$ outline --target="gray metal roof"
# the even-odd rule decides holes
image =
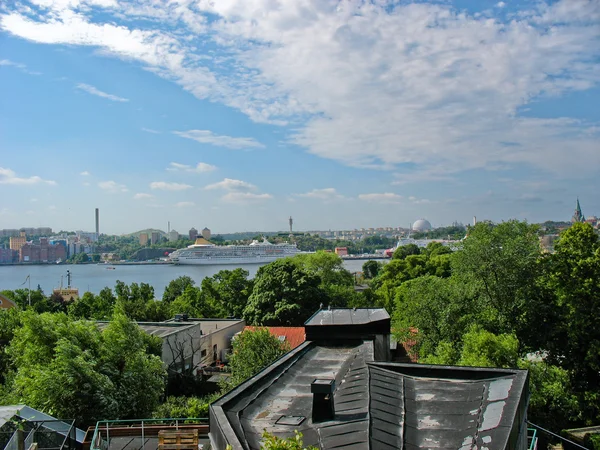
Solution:
[[[307,342],[211,405],[211,433],[220,433],[236,449],[259,449],[263,429],[280,437],[290,437],[296,429],[304,434],[304,446],[313,445],[323,449],[406,449],[449,448],[465,450],[477,448],[504,449],[516,419],[519,405],[526,387],[527,372],[517,370],[463,368],[391,363],[373,363],[373,343],[366,341],[337,346],[328,346]],[[337,387],[334,393],[335,420],[313,424],[310,385],[317,378],[333,378]]]
[[[359,325],[389,319],[390,317],[386,310],[382,308],[362,308],[358,309],[342,308],[332,308],[330,309],[322,309],[318,311],[310,318],[305,323],[306,326],[332,325]]]

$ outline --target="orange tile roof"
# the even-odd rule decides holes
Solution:
[[[268,329],[271,334],[277,338],[281,336],[285,336],[285,342],[288,342],[291,350],[302,344],[305,340],[305,331],[304,327],[262,327],[246,326],[244,330],[254,330],[258,328],[264,328]]]

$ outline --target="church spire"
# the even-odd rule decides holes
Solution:
[[[579,200],[577,197],[576,208],[574,214],[571,220],[572,223],[579,222],[584,222],[585,218],[582,212]]]

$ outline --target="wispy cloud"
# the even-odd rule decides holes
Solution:
[[[153,129],[142,127],[144,128],[141,128],[142,131],[153,134],[159,134],[162,132]]]
[[[196,173],[204,173],[213,171],[217,169],[217,167],[213,165],[201,162],[197,163],[195,167],[193,166],[178,163],[174,162],[171,162],[166,170],[176,172],[176,171]]]
[[[134,200],[150,199],[155,197],[153,195],[146,193],[136,193],[133,197]]]
[[[183,201],[179,202],[176,202],[174,206],[178,208],[183,208],[195,206],[195,203],[190,201]]]
[[[270,194],[264,193],[263,194],[259,194],[248,192],[229,192],[220,198],[223,201],[233,203],[242,203],[262,201],[268,200],[274,197]]]
[[[98,183],[98,187],[108,192],[113,193],[124,192],[128,192],[128,189],[126,185],[118,183],[112,180],[107,180],[109,181],[102,181]]]
[[[41,177],[37,176],[23,177],[19,177],[13,170],[6,168],[0,167],[0,184],[15,185],[33,185],[42,183],[50,185],[54,185],[57,183],[55,181],[42,179]]]
[[[173,133],[181,137],[182,137],[194,140],[200,143],[233,149],[249,149],[264,148],[265,146],[251,137],[235,137],[223,135],[217,135],[208,130],[191,130],[187,131],[174,131]]]
[[[393,193],[377,193],[361,194],[357,197],[361,200],[370,202],[383,203],[392,203],[396,204],[401,202],[404,199],[401,195]]]
[[[219,182],[207,185],[204,189],[209,190],[221,189],[231,191],[241,191],[256,190],[257,188],[256,186],[250,183],[241,180],[226,178]]]
[[[172,182],[159,181],[150,183],[150,188],[157,190],[175,191],[179,191],[186,190],[192,188],[192,186],[187,184]]]
[[[346,198],[337,192],[335,188],[325,188],[323,189],[314,189],[306,193],[298,194],[294,194],[295,197],[315,199],[326,201],[340,200]]]
[[[25,64],[19,63],[6,59],[1,59],[0,62],[0,66],[3,66],[14,67],[30,75],[42,75],[42,73],[37,71],[33,71],[29,70]]]
[[[118,102],[129,102],[129,99],[124,98],[111,94],[102,91],[93,86],[83,83],[79,83],[76,88],[84,91],[90,94],[113,101]]]
[[[89,176],[90,174],[90,172],[86,171],[84,171],[79,174],[82,176]]]
[[[233,0],[212,2],[180,3],[177,8],[165,8],[162,2],[115,2],[98,17],[80,10],[78,2],[54,2],[48,7],[35,7],[34,13],[24,13],[17,2],[10,2],[0,15],[0,28],[13,35],[39,43],[87,46],[100,49],[103,54],[141,63],[152,72],[179,85],[194,96],[233,107],[258,123],[294,124],[294,131],[288,140],[315,155],[355,167],[388,169],[410,164],[412,173],[431,172],[453,176],[461,170],[484,169],[498,164],[525,165],[564,176],[596,173],[600,164],[600,154],[597,150],[598,134],[593,123],[566,118],[546,119],[520,116],[521,109],[537,99],[590,89],[600,84],[600,72],[596,56],[600,38],[598,1],[522,2],[507,21],[501,2],[487,14],[468,13],[445,2],[402,1],[391,8],[384,2],[308,2],[300,8],[295,2],[281,2]],[[264,145],[251,137],[218,136],[207,130],[176,131],[176,135],[227,148],[260,148]],[[210,39],[213,44],[209,51],[197,43]],[[216,63],[214,53],[225,52],[228,56]],[[172,33],[175,22],[181,33]]]

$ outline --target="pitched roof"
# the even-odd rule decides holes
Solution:
[[[270,334],[283,341],[289,343],[291,350],[297,347],[305,341],[305,331],[304,327],[264,327],[246,326],[243,330],[250,330],[254,331],[258,328],[265,328],[269,330]]]

